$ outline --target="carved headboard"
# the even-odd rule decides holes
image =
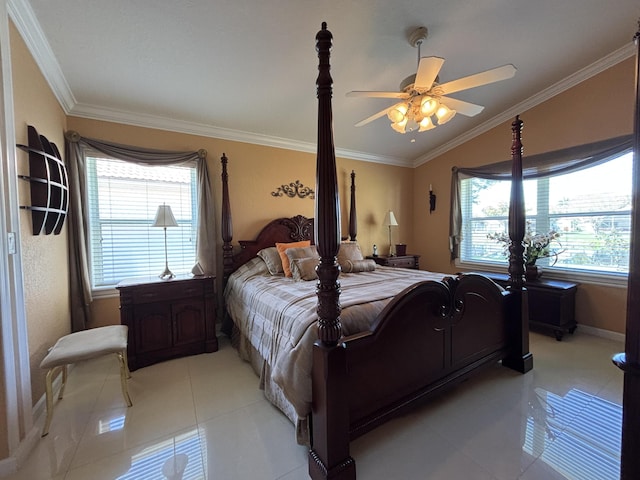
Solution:
[[[314,219],[305,217],[300,214],[290,218],[279,218],[272,221],[265,226],[260,232],[255,240],[244,241],[238,241],[241,247],[241,251],[232,257],[232,268],[230,273],[249,260],[257,255],[260,250],[267,247],[274,246],[276,242],[281,243],[295,242],[305,240],[310,240],[313,245],[314,241]]]

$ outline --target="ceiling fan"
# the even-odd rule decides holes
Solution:
[[[506,65],[448,82],[440,84],[438,74],[444,62],[444,58],[436,57],[420,57],[420,47],[428,32],[427,27],[419,27],[410,33],[408,40],[411,45],[418,48],[418,64],[417,73],[404,79],[400,86],[400,92],[368,91],[349,91],[346,96],[353,97],[393,98],[402,100],[355,124],[356,128],[365,125],[385,115],[391,120],[391,128],[400,133],[417,130],[421,132],[429,130],[447,122],[457,113],[470,117],[479,114],[485,107],[449,97],[449,94],[504,80],[513,77],[517,69],[511,64]]]

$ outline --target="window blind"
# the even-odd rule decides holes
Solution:
[[[176,274],[189,272],[195,263],[196,255],[196,225],[197,221],[196,180],[196,169],[191,166],[146,166],[120,160],[87,156],[87,176],[89,215],[89,235],[92,288],[115,286],[123,278],[158,275],[165,269],[165,240],[163,228],[152,227],[158,206],[163,204],[170,205],[179,227],[167,227],[167,259],[169,267]]]
[[[528,234],[557,232],[561,235],[551,246],[560,253],[556,256],[540,259],[536,264],[559,268],[606,273],[628,273],[629,263],[631,220],[632,170],[632,152],[627,152],[600,164],[575,172],[524,181],[525,203]],[[462,238],[460,249],[461,262],[505,262],[504,244],[488,238],[489,234],[507,232],[510,181],[492,180],[474,177],[461,180]]]

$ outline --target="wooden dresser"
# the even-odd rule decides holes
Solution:
[[[420,255],[387,256],[381,255],[376,256],[367,256],[366,259],[373,259],[378,265],[385,266],[403,268],[415,269],[419,269],[419,259]]]
[[[192,277],[185,275],[162,281],[159,277],[148,277],[125,279],[117,285],[120,295],[120,310],[121,324],[129,326],[128,343],[128,358],[130,369],[133,370],[172,358],[202,353],[218,351],[218,342],[215,329],[215,277],[210,276]]]

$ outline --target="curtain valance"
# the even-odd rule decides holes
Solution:
[[[197,175],[198,216],[197,221],[197,243],[196,247],[197,263],[193,270],[211,275],[215,274],[215,229],[213,197],[206,160],[207,152],[203,149],[197,151],[179,152],[148,149],[83,137],[75,131],[65,132],[67,163],[69,174],[69,252],[72,332],[85,329],[89,318],[89,306],[92,301],[92,291],[89,270],[89,235],[85,153],[89,151],[98,152],[108,157],[144,165],[170,165],[195,164]]]
[[[561,175],[577,171],[597,165],[606,161],[612,157],[632,148],[633,135],[626,135],[601,141],[535,155],[523,157],[523,176],[525,180]],[[450,229],[449,244],[452,261],[459,257],[462,223],[460,181],[464,178],[474,177],[493,180],[510,180],[512,160],[507,160],[483,166],[468,168],[453,167],[451,184]]]

